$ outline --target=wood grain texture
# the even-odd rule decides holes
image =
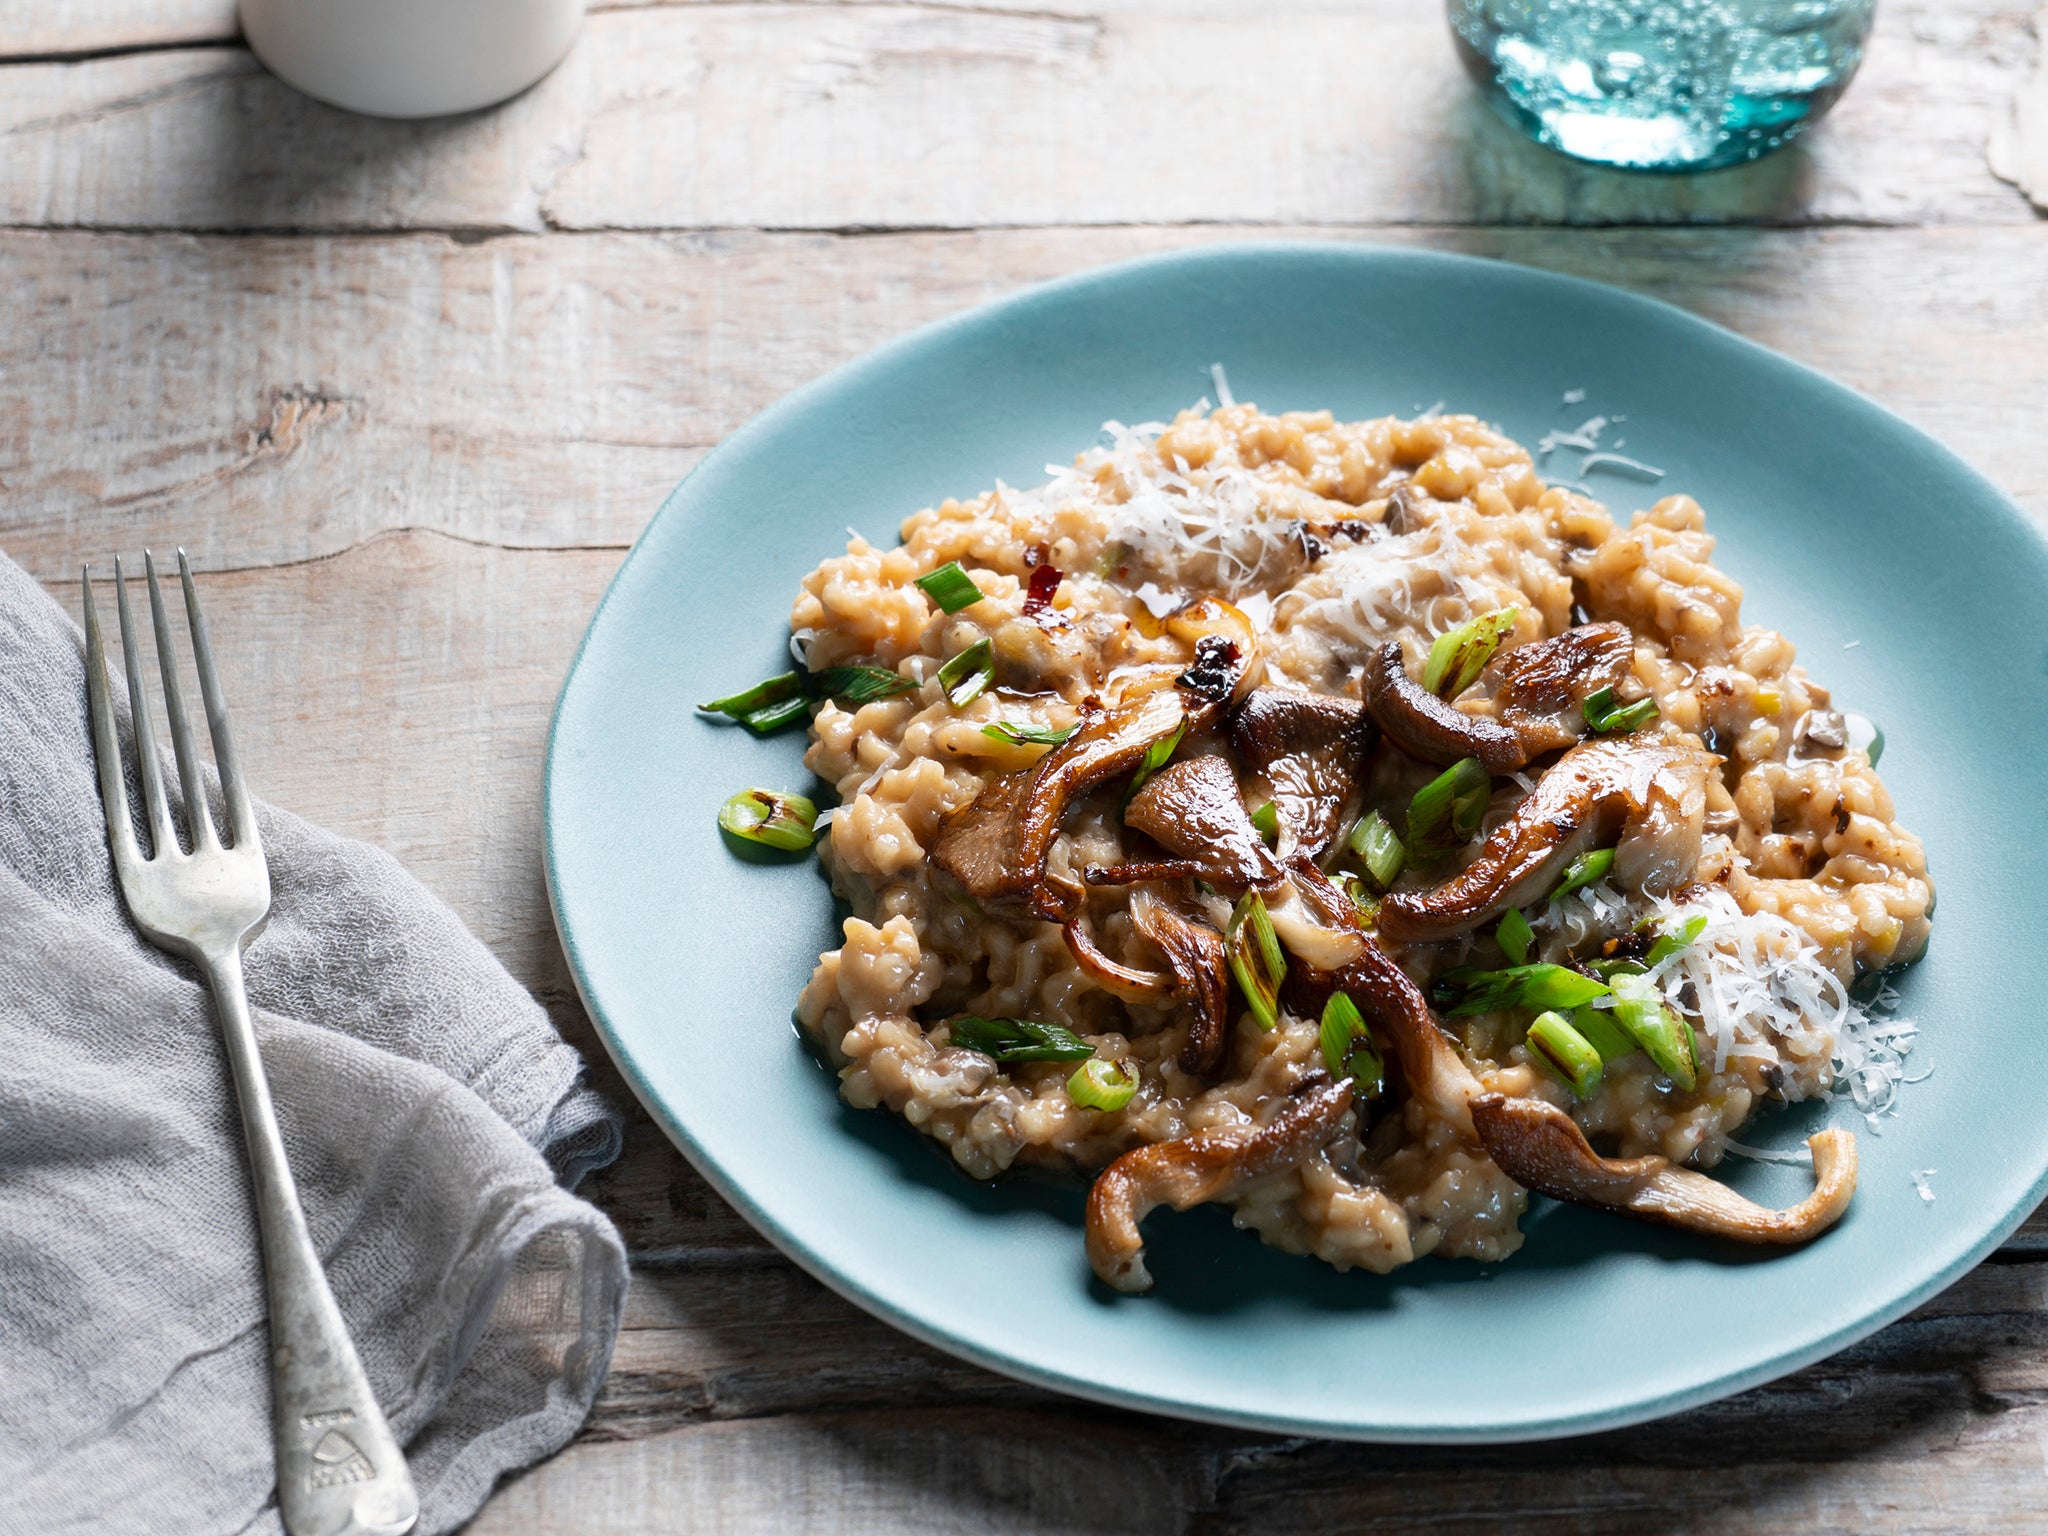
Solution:
[[[559,70],[497,111],[413,124],[358,119],[298,96],[239,49],[221,47],[0,67],[0,225],[188,229],[436,228],[477,231],[622,228],[899,228],[1214,222],[1287,224],[2030,223],[2033,210],[1985,164],[1985,140],[2035,52],[2028,4],[2005,0],[1883,5],[1862,78],[1810,140],[1747,167],[1683,179],[1586,169],[1538,148],[1492,117],[1461,77],[1437,6],[1416,0],[1329,0],[1256,8],[1213,0],[1115,0],[1078,13],[942,4],[698,4],[596,12]]]
[[[426,527],[465,539],[520,546],[621,548],[708,447],[796,385],[892,336],[1021,285],[1111,260],[1263,231],[1088,229],[886,236],[610,234],[461,243],[442,237],[251,239],[0,232],[0,283],[24,323],[0,329],[0,543],[39,576],[64,577],[83,553],[183,541],[208,568],[324,558],[393,528]],[[1865,390],[1976,461],[2039,517],[2048,518],[2048,436],[2039,431],[2040,402],[2048,397],[2048,222],[2015,228],[1916,230],[1409,230],[1372,232],[1372,239],[1471,252],[1613,281],[1697,311]],[[1915,317],[1912,325],[1870,324],[1871,303]]]

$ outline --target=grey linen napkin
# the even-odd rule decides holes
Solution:
[[[0,1532],[276,1532],[264,1299],[240,1130],[208,995],[194,973],[139,938],[112,882],[87,733],[80,632],[32,579],[0,554]],[[451,913],[384,853],[258,805],[275,896],[270,924],[246,955],[248,987],[282,1130],[315,1241],[378,1396],[407,1448],[423,1500],[422,1532],[448,1532],[472,1515],[500,1476],[557,1450],[582,1422],[609,1363],[625,1286],[624,1252],[608,1220],[565,1188],[618,1155],[621,1125],[541,1011]]]

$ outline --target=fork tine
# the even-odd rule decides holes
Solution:
[[[151,858],[176,851],[177,847],[162,779],[147,690],[143,687],[141,653],[136,641],[122,565],[118,556],[114,559],[117,603],[138,762],[138,775],[151,834]]]
[[[260,846],[252,805],[241,776],[233,744],[226,705],[220,691],[206,627],[186,551],[180,547],[178,557],[184,600],[193,642],[196,666],[234,846],[252,848]]]
[[[91,572],[89,564],[82,571],[89,712],[102,799],[117,868],[140,858],[130,812],[115,728],[101,632],[91,585]]]
[[[151,551],[145,549],[145,567],[165,699],[165,709],[179,772],[193,851],[220,846],[212,821],[189,723],[184,709],[171,636]]]

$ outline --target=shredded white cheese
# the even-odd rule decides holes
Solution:
[[[1695,942],[1661,962],[1649,974],[1669,1005],[1692,1021],[1700,1039],[1704,1066],[1719,1074],[1735,1061],[1760,1062],[1767,1080],[1777,1077],[1787,1100],[1848,1097],[1872,1125],[1893,1107],[1904,1077],[1903,1064],[1919,1033],[1916,1023],[1892,1016],[1899,994],[1885,985],[1867,1005],[1854,998],[1801,929],[1774,914],[1745,914],[1730,895],[1716,888],[1691,891],[1683,903],[1666,898],[1629,898],[1602,881],[1551,905],[1534,923],[1539,932],[1559,931],[1571,945],[1628,932],[1646,918],[1666,932],[1702,915],[1708,921]]]
[[[1587,396],[1587,392],[1583,387],[1566,390],[1562,395],[1561,400],[1564,405],[1575,405],[1583,403]]]
[[[1602,469],[1620,472],[1649,481],[1661,480],[1664,476],[1664,471],[1632,458],[1616,453],[1603,451],[1589,454],[1582,459],[1580,467],[1581,476]]]
[[[1911,1175],[1916,1189],[1923,1202],[1929,1204],[1934,1203],[1936,1196],[1929,1181],[1938,1170],[1934,1169],[1915,1170]]]
[[[1219,362],[1210,365],[1210,374],[1218,399],[1218,404],[1225,408],[1233,407],[1236,403],[1234,396],[1230,388],[1223,365]]]

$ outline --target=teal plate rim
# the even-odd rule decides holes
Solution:
[[[1846,453],[1877,457],[1900,481],[1900,498],[1948,496],[1950,506],[1967,506],[1971,530],[1996,547],[1976,562],[1979,576],[2001,562],[2017,573],[2015,591],[2025,592],[2028,575],[2041,578],[2021,600],[2044,612],[2041,593],[2048,590],[2048,548],[2039,529],[1997,488],[1943,446],[1882,407],[1803,365],[1672,306],[1602,284],[1492,260],[1418,249],[1303,242],[1214,245],[1098,268],[1020,291],[911,332],[800,388],[745,424],[702,461],[663,503],[611,581],[587,628],[563,685],[550,726],[543,787],[544,863],[551,909],[580,996],[626,1081],[661,1127],[717,1192],[798,1265],[840,1295],[927,1344],[1014,1378],[1113,1406],[1275,1433],[1389,1442],[1482,1443],[1550,1438],[1621,1427],[1707,1403],[1785,1375],[1851,1345],[1913,1309],[1961,1276],[2000,1244],[2048,1193],[2048,1089],[2034,1091],[2031,1105],[2008,1104],[1987,1123],[1991,1135],[2005,1129],[2023,1155],[1962,1195],[1968,1211],[1960,1222],[1943,1212],[1938,1240],[1921,1243],[1897,1263],[1892,1282],[1833,1322],[1821,1321],[1810,1296],[1798,1322],[1736,1349],[1721,1366],[1705,1360],[1680,1371],[1647,1371],[1639,1388],[1613,1384],[1590,1394],[1561,1375],[1556,1407],[1488,1411],[1483,1387],[1453,1411],[1423,1407],[1391,1413],[1368,1384],[1355,1411],[1276,1406],[1272,1392],[1248,1403],[1242,1386],[1219,1371],[1213,1381],[1163,1390],[1134,1381],[1103,1381],[1059,1361],[1060,1351],[1043,1340],[955,1318],[935,1321],[924,1304],[931,1298],[893,1276],[849,1273],[872,1265],[821,1246],[777,1212],[778,1193],[747,1172],[727,1167],[654,1080],[663,1069],[647,1030],[663,1026],[645,1017],[644,999],[628,999],[618,966],[647,968],[664,962],[675,944],[659,935],[626,935],[614,926],[620,901],[615,888],[606,913],[608,871],[590,871],[586,829],[565,802],[591,794],[585,759],[592,748],[580,735],[589,724],[576,713],[594,691],[595,645],[607,644],[628,590],[644,600],[633,584],[663,530],[693,514],[692,500],[731,466],[835,412],[844,414],[851,399],[883,395],[934,351],[1017,348],[1019,336],[1044,325],[1051,335],[1033,344],[1029,366],[1059,368],[1063,363],[1046,360],[1059,327],[1079,315],[1101,322],[1115,304],[1185,292],[1228,304],[1271,307],[1270,285],[1277,282],[1369,294],[1377,284],[1418,294],[1462,312],[1467,306],[1505,303],[1588,311],[1611,320],[1619,335],[1632,325],[1654,339],[1686,350],[1668,354],[1675,362],[1707,361],[1753,380],[1765,404],[1779,394],[1803,403],[1847,439]],[[1936,923],[1935,957],[1940,955],[1950,928],[1967,924],[1968,950],[2018,954],[2017,939],[2029,924],[2048,921],[2048,903],[2033,891],[2032,915],[1995,906],[2014,892],[1992,890],[1988,900],[1972,900],[1977,887],[1950,877],[1941,887],[1943,909]],[[1675,457],[1689,471],[1675,471],[1658,490],[1635,499],[1621,486],[1608,498],[1618,517],[1666,492],[1691,491],[1704,455],[1765,462],[1776,418],[1764,411],[1747,445],[1689,440],[1677,431]],[[1699,1253],[1684,1246],[1686,1239],[1643,1240],[1634,1228],[1629,1239],[1601,1243],[1601,1247],[1661,1266],[1674,1277],[1757,1272],[1726,1251]],[[1975,1037],[1943,1036],[1941,1019],[1926,1019],[1937,1072],[1988,1073],[1994,1053]],[[2048,649],[2016,647],[2005,666],[1978,673],[1964,691],[2035,687],[2048,672]],[[1907,792],[1944,783],[1938,766],[1907,770],[1908,786],[1893,785],[1893,761],[1906,734],[1895,731],[1884,774],[1901,803],[1900,819],[1922,831],[1933,795]],[[1233,361],[1182,345],[1176,359],[1189,384],[1183,399],[1131,407],[1124,419],[1165,414],[1200,395],[1207,363]],[[1784,1201],[1798,1196],[1798,1179],[1766,1164],[1723,1171],[1756,1197]],[[1886,538],[1913,538],[1918,512],[1881,501],[1873,503],[1872,550]],[[1157,1299],[1105,1304],[1107,1292],[1086,1296],[1077,1231],[1068,1232],[1077,1266],[1069,1321],[1092,1308],[1108,1316],[1116,1305],[1159,1306]],[[2048,735],[2037,725],[1979,744],[1978,757],[2025,756],[2025,742],[2048,747]],[[1219,1241],[1255,1246],[1255,1239],[1216,1222],[1177,1239],[1176,1252],[1199,1252]],[[1001,467],[977,474],[955,464],[947,470],[959,483],[935,484],[920,506],[991,483]],[[1966,641],[1937,630],[1913,637],[1915,646],[1933,650],[1922,667],[1969,654]],[[1561,1206],[1533,1212],[1523,1223],[1533,1248],[1538,1220],[1564,1228],[1579,1220],[1613,1221]],[[1776,1296],[1786,1292],[1778,1277],[1797,1284],[1799,1254],[1823,1251],[1822,1244],[1773,1259],[1778,1275],[1762,1270],[1763,1288]],[[1916,1086],[1883,1131],[1906,1130],[1934,1113]],[[831,1087],[830,1075],[796,1047],[778,1009],[764,1018],[786,1051],[802,1055],[801,1068]],[[846,1110],[830,1133],[873,1141],[871,1125],[854,1126],[853,1116],[883,1122],[883,1113]],[[1855,1121],[1867,1169],[1846,1229],[1875,1198],[1870,1187],[1871,1142]],[[806,546],[789,561],[790,581],[779,588],[784,603],[798,576],[829,551]],[[1960,865],[1960,850],[1929,836],[1938,879]],[[1437,1288],[1432,1278],[1462,1261],[1422,1260],[1434,1268],[1405,1287],[1410,1297]],[[1935,576],[1939,563],[1920,562],[1918,577],[1934,597],[1949,596]],[[1792,616],[1783,609],[1745,607],[1747,621],[1777,624]],[[1190,1338],[1198,1350],[1217,1348],[1219,1337],[1195,1317]],[[1455,399],[1451,404],[1500,422],[1504,416],[1485,400]],[[1941,1142],[1939,1128],[1921,1124],[1914,1133],[1961,1155],[1961,1142]],[[1510,1274],[1529,1254],[1480,1270],[1481,1280]],[[1824,683],[1848,666],[1830,654],[1816,669]],[[1433,395],[1396,405],[1382,389],[1380,410],[1420,409]],[[1711,529],[1728,529],[1714,499],[1702,491]],[[925,1139],[889,1118],[885,1130],[911,1144]],[[1880,1220],[1895,1228],[1920,1201],[1887,1211]],[[807,970],[777,983],[777,994],[792,998]],[[831,930],[820,928],[796,947],[816,953]],[[1992,843],[1969,844],[1987,868],[1997,864]],[[1321,400],[1283,398],[1264,402],[1274,409],[1305,407]],[[1938,986],[1951,998],[1967,979],[1951,973]],[[1905,988],[1913,994],[1918,973],[1933,964],[1933,958],[1906,974]],[[855,1204],[870,1196],[857,1183],[841,1192]],[[1919,711],[1927,700],[1916,693],[1894,702]],[[1239,377],[1239,398],[1258,398],[1263,384],[1247,388]],[[769,630],[783,632],[785,607],[776,607]],[[1370,376],[1372,363],[1343,362],[1337,365]],[[721,784],[705,803],[704,820],[725,792]],[[1843,547],[1836,557],[1852,564],[1865,557]],[[614,714],[606,722],[632,729],[625,716]],[[1374,312],[1373,324],[1405,324]],[[891,502],[890,527],[906,508]],[[1528,425],[1508,427],[1527,442]],[[720,483],[705,495],[719,495],[733,489]],[[1396,1284],[1415,1274],[1411,1269],[1389,1278]],[[798,897],[817,911],[815,893]],[[994,1189],[1030,1190],[1012,1181]],[[1285,1264],[1315,1264],[1311,1259],[1284,1259]],[[1271,1317],[1259,1317],[1257,1327],[1272,1327]],[[1881,1198],[1904,1200],[1894,1188]],[[891,1147],[888,1157],[913,1155]],[[1066,452],[1093,439],[1083,435]],[[1043,1232],[1022,1239],[1042,1243]],[[1072,1222],[1070,1210],[1054,1224]],[[1312,1302],[1303,1315],[1319,1315]],[[857,439],[848,451],[865,451]],[[1304,1400],[1330,1395],[1311,1391]],[[1017,1203],[1035,1204],[1027,1193]]]

